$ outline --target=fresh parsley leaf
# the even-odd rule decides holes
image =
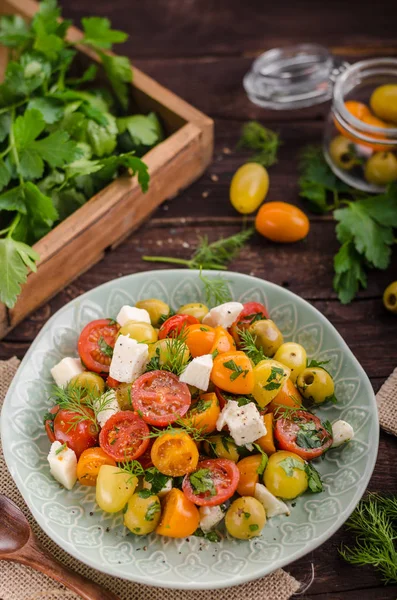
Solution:
[[[62,103],[56,99],[52,98],[42,97],[38,96],[31,99],[27,106],[27,110],[33,109],[39,111],[41,114],[42,118],[46,124],[52,124],[60,120],[64,113]]]
[[[296,437],[296,444],[302,448],[307,449],[312,449],[321,447],[323,443],[318,431],[314,422],[310,421],[304,423],[294,419],[294,423],[299,426],[299,430]]]
[[[119,133],[121,134],[127,131],[131,138],[133,144],[138,147],[142,145],[149,147],[153,146],[163,139],[163,135],[160,123],[154,113],[150,113],[148,116],[142,115],[136,115],[125,117],[117,118],[117,125]]]
[[[102,354],[111,358],[113,355],[113,347],[108,344],[105,339],[101,336],[98,340],[98,347]]]
[[[67,78],[66,82],[68,86],[79,86],[82,84],[94,81],[97,75],[98,69],[97,65],[91,63],[87,68],[80,77],[74,78]]]
[[[245,378],[249,371],[247,370],[243,370],[241,366],[236,364],[234,360],[230,360],[223,363],[223,366],[228,369],[232,371],[231,375],[230,376],[230,380],[233,381],[235,380],[241,375]]]
[[[157,500],[149,504],[149,505],[146,512],[144,517],[146,521],[153,521],[157,513],[159,513],[161,509],[160,504]]]
[[[143,499],[147,499],[152,496],[153,496],[153,494],[152,490],[143,488],[145,489],[141,489],[138,493],[139,497]]]
[[[331,437],[333,436],[332,427],[332,425],[329,420],[327,420],[322,423],[323,426]]]
[[[324,369],[325,371],[324,365],[326,365],[330,362],[329,360],[323,361],[318,361],[315,359],[307,359],[307,362],[306,367],[309,368],[314,368],[319,367]]]
[[[10,48],[16,48],[28,42],[31,38],[31,33],[24,19],[18,15],[8,15],[6,16],[2,16],[0,20],[0,42],[1,44]]]
[[[267,455],[258,444],[254,443],[253,445],[257,451],[261,454],[261,461],[257,469],[257,473],[258,475],[262,475],[263,474],[268,462],[268,457]]]
[[[11,174],[10,170],[6,165],[3,160],[3,159],[0,158],[0,191],[4,189],[9,183],[11,179]],[[0,211],[1,209],[1,195],[0,197]]]
[[[250,162],[256,162],[266,167],[268,167],[277,162],[277,153],[281,142],[278,134],[267,128],[266,128],[256,121],[251,121],[243,125],[240,139],[237,145],[238,148],[246,148],[256,151],[250,158]]]
[[[285,472],[288,477],[292,477],[294,473],[294,469],[305,471],[305,463],[302,462],[292,457],[287,457],[278,463],[278,467],[279,465]]]
[[[259,529],[259,525],[257,524],[250,524],[249,527],[250,531],[257,531]]]
[[[129,89],[128,86],[132,81],[132,72],[130,63],[128,57],[118,56],[112,56],[102,53],[100,53],[103,66],[107,76],[118,99],[123,108],[126,109],[128,105],[128,93]]]
[[[29,246],[23,243],[8,237],[0,240],[0,301],[4,303],[9,309],[13,307],[21,290],[21,284],[25,283],[29,269],[35,272],[36,268],[35,262],[39,260],[39,255]]]
[[[363,288],[367,288],[367,278],[364,266],[364,258],[358,253],[352,240],[349,240],[342,245],[334,258],[334,266],[335,274],[333,282],[333,286],[338,295],[338,297],[343,304],[351,302],[356,295],[361,285]]]
[[[222,538],[222,537],[219,532],[215,530],[204,533],[201,528],[198,528],[194,533],[193,535],[199,537],[206,539],[207,541],[214,542],[220,542]]]
[[[283,380],[285,371],[280,367],[276,367],[272,366],[270,374],[268,378],[265,386],[263,386],[266,390],[270,391],[275,390],[279,388]]]
[[[189,480],[192,486],[193,490],[195,494],[205,494],[209,493],[210,496],[214,496],[216,493],[214,483],[210,469],[203,468],[189,475]]]
[[[125,42],[129,38],[127,34],[121,31],[111,29],[111,23],[107,18],[95,17],[86,17],[81,20],[83,26],[84,36],[81,43],[104,49],[111,49],[112,44]]]
[[[161,473],[155,467],[151,467],[145,470],[145,480],[151,484],[151,493],[156,495],[166,486],[168,482],[171,478]]]
[[[308,477],[308,489],[314,493],[318,493],[323,491],[323,486],[320,474],[318,472],[315,468],[311,463],[305,463],[304,469]]]

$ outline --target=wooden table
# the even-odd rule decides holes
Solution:
[[[234,150],[242,123],[249,119],[258,119],[279,132],[283,141],[279,162],[270,169],[271,184],[268,199],[286,201],[301,205],[297,185],[297,154],[303,145],[320,142],[327,106],[287,113],[278,113],[261,110],[249,102],[242,87],[242,78],[256,55],[271,47],[304,41],[322,43],[350,61],[371,56],[397,56],[394,0],[384,0],[376,3],[338,0],[330,2],[279,0],[275,2],[224,0],[111,0],[62,0],[65,16],[75,19],[94,14],[111,17],[114,27],[128,31],[130,38],[124,49],[134,64],[214,118],[216,123],[214,160],[207,173],[190,188],[158,209],[149,222],[100,263],[73,283],[14,330],[0,345],[0,358],[22,357],[46,320],[66,302],[106,281],[127,274],[146,270],[151,266],[141,260],[141,254],[163,254],[189,258],[199,235],[207,235],[212,240],[238,232],[242,222],[229,203],[228,190],[232,174],[244,160],[245,154]],[[257,236],[231,266],[233,270],[258,276],[287,287],[313,304],[335,325],[367,372],[376,391],[397,364],[397,318],[386,313],[382,306],[381,295],[386,285],[397,277],[397,252],[392,266],[385,272],[370,273],[368,287],[351,306],[341,306],[332,290],[332,259],[338,247],[333,218],[310,215],[311,229],[306,241],[288,246],[277,246]],[[313,600],[397,600],[397,585],[384,588],[372,570],[350,566],[338,557],[337,548],[350,537],[343,528],[328,542],[287,569],[301,581],[310,581],[313,567],[315,580],[302,598]],[[378,461],[369,489],[397,493],[397,474],[396,463],[397,439],[382,433]]]

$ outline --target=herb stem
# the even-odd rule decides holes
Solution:
[[[10,129],[10,135],[9,133],[10,140],[11,152],[15,162],[16,167],[20,184],[21,185],[25,184],[22,176],[20,172],[20,165],[18,153],[16,147],[13,125],[15,118],[15,107],[13,107],[12,110],[12,121]]]
[[[0,109],[0,115],[9,112],[10,112],[11,109],[13,112],[13,117],[15,116],[14,111],[14,109],[24,105],[25,104],[29,101],[29,99],[25,99],[21,101],[12,105],[10,105]]]
[[[21,217],[21,213],[17,213],[10,225],[6,230],[4,230],[1,232],[0,233],[6,233],[8,230],[7,236],[8,238],[12,237],[12,234],[15,229],[19,223]]]
[[[189,268],[195,268],[195,266],[191,260],[172,257],[152,256],[142,256],[142,260],[149,262],[159,262],[184,265]],[[209,263],[205,265],[207,269],[227,270],[226,266],[213,263]]]
[[[11,145],[9,145],[4,151],[0,153],[0,158],[2,158],[8,154],[11,150]]]

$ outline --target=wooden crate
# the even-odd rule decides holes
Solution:
[[[132,98],[139,111],[145,113],[153,110],[160,116],[168,137],[142,158],[148,166],[151,177],[149,191],[143,194],[135,178],[120,177],[105,188],[33,246],[40,256],[37,273],[31,273],[14,308],[10,309],[0,303],[0,339],[29,314],[102,258],[106,249],[113,248],[144,221],[157,206],[186,187],[201,175],[211,160],[213,149],[213,121],[205,115],[140,71],[133,67]],[[18,14],[27,19],[31,19],[39,5],[32,0],[0,0],[0,14]],[[0,76],[2,76],[7,62],[7,51],[3,46],[0,50]],[[70,27],[68,38],[77,42],[82,36],[82,31]],[[86,47],[79,47],[80,52],[97,61],[96,54]]]

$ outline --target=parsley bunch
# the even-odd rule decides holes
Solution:
[[[71,21],[60,21],[60,11],[55,0],[44,0],[29,25],[18,15],[0,17],[0,43],[8,48],[9,60],[0,89],[0,301],[12,308],[30,270],[35,271],[39,255],[30,247],[45,235],[59,222],[66,218],[124,170],[136,175],[143,191],[147,191],[149,180],[147,167],[139,157],[163,138],[162,130],[156,115],[128,115],[128,91],[132,76],[128,57],[107,55],[113,44],[124,42],[127,37],[126,33],[112,29],[108,18],[91,17],[82,19],[83,38],[80,42],[96,51],[109,87],[96,87],[98,67],[93,64],[76,76],[74,60],[77,55],[75,44],[66,38]]]

